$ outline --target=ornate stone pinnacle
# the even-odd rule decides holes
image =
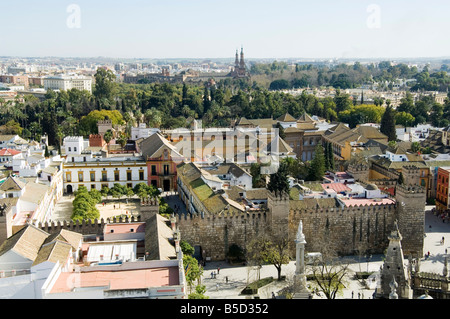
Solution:
[[[396,281],[394,275],[393,278],[389,285],[391,289],[391,292],[389,296],[389,299],[398,299],[398,294],[396,292],[398,285]]]
[[[297,233],[295,242],[297,243],[301,243],[306,244],[305,235],[304,237],[303,230],[303,225],[301,220],[300,220]]]

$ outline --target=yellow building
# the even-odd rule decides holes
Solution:
[[[324,142],[331,143],[336,160],[350,160],[352,153],[364,149],[364,144],[371,140],[381,143],[387,144],[388,140],[387,136],[381,133],[377,128],[370,126],[359,126],[353,129],[349,129],[345,124],[341,123],[326,131],[323,137]]]

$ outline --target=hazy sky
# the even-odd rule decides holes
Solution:
[[[243,45],[247,58],[324,58],[433,57],[450,56],[450,0],[372,0],[330,0],[314,1],[292,0],[232,0],[226,1],[208,0],[109,0],[21,0],[17,1],[3,1],[0,12],[2,31],[0,39],[0,56],[33,56],[94,57],[98,56],[132,58],[222,58],[233,57],[236,49]]]

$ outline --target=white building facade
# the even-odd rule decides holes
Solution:
[[[110,159],[106,158],[98,161],[84,162],[68,162],[64,163],[64,192],[71,193],[77,191],[80,186],[85,186],[88,190],[95,189],[100,190],[104,187],[111,188],[117,183],[131,188],[142,182],[147,183],[147,164],[143,159],[137,158],[121,158],[118,160],[114,158]]]
[[[84,140],[82,136],[73,136],[64,138],[64,147],[66,154],[66,158],[63,164],[64,179],[64,191],[69,194],[78,190],[79,186],[84,186],[89,190],[94,189],[101,190],[103,187],[112,188],[116,182],[131,188],[142,182],[147,183],[147,164],[143,157],[132,154],[117,154],[113,156],[107,156],[102,150],[98,150],[89,147],[89,142]]]
[[[138,127],[132,127],[131,130],[131,135],[130,139],[135,141],[136,140],[142,138],[147,138],[156,133],[160,131],[158,128],[147,128],[146,124],[144,123],[140,123]]]

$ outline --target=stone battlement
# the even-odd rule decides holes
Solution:
[[[64,142],[77,142],[81,140],[83,140],[83,136],[68,136],[64,138]]]
[[[177,219],[181,221],[186,220],[192,220],[201,219],[208,220],[226,219],[230,220],[254,219],[265,219],[267,215],[268,211],[266,210],[261,210],[253,212],[233,213],[223,213],[215,215],[208,215],[206,216],[202,214],[189,214],[191,213],[184,214],[180,214],[182,213],[176,215]]]
[[[402,167],[402,170],[411,170],[418,171],[419,169],[418,167],[412,164],[410,165],[406,165]]]
[[[96,123],[99,125],[110,125],[112,124],[112,120],[108,119],[104,119],[106,120],[100,120]]]
[[[361,210],[384,211],[392,211],[396,209],[396,203],[389,204],[385,204],[381,203],[377,204],[376,203],[371,205],[367,204],[356,205],[345,207],[331,207],[327,208],[305,209],[289,209],[294,214],[318,214],[329,213],[333,214],[333,213],[337,214],[354,213]]]
[[[411,194],[417,193],[420,194],[424,194],[426,191],[427,190],[423,187],[416,185],[402,185],[400,184],[395,187],[397,187],[397,191],[400,191]]]
[[[40,222],[35,226],[49,233],[54,233],[58,232],[63,229],[80,233],[84,235],[91,234],[103,235],[104,226],[107,224],[125,223],[140,222],[141,220],[141,216],[134,217],[130,216],[131,217],[125,216],[127,217],[109,218],[105,219],[83,220],[82,222],[70,220],[71,221],[55,221],[42,223]]]
[[[141,199],[140,204],[142,206],[159,206],[159,204],[157,199],[149,198],[144,198],[146,199]]]
[[[359,171],[365,171],[369,169],[369,166],[366,164],[361,163],[357,164],[349,165],[348,170]]]

